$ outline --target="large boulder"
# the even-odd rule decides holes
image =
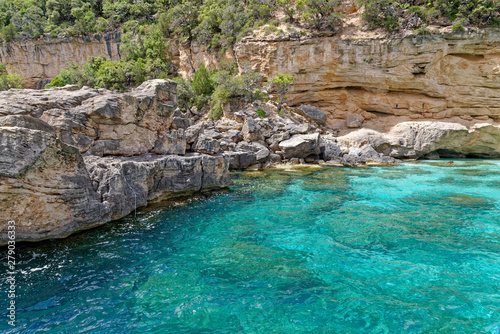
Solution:
[[[372,130],[364,129],[358,130],[336,139],[342,150],[347,151],[352,147],[360,148],[368,144],[379,153],[396,158],[409,158],[413,159],[425,157],[464,157],[468,156],[495,157],[500,157],[500,126],[489,124],[476,124],[468,128],[462,124],[442,122],[431,122],[405,122],[397,124],[386,134]]]
[[[109,94],[110,91],[103,89],[96,90],[88,88],[84,89],[80,89],[76,86],[68,86],[47,90],[17,89],[11,89],[7,91],[0,92],[0,116],[13,115],[29,115],[38,118],[47,110],[56,109],[62,109],[67,110],[81,105],[84,101],[97,96]]]
[[[187,195],[198,191],[216,188],[225,187],[231,184],[228,171],[229,165],[229,160],[221,156],[215,157],[192,153],[182,157],[173,155],[167,156],[145,155],[137,157],[108,157],[86,156],[85,161],[89,169],[91,178],[97,185],[97,192],[105,202],[109,203],[112,219],[118,219],[128,214],[136,208],[147,205],[148,201],[159,200],[181,195]]]
[[[327,116],[325,112],[318,108],[310,105],[302,105],[297,108],[299,111],[299,113],[308,119],[317,123],[320,125],[324,125],[325,124],[327,120]]]
[[[393,164],[399,162],[395,158],[386,156],[381,153],[376,152],[373,147],[367,144],[360,148],[352,147],[347,154],[344,154],[340,160],[340,163],[346,166],[354,166],[362,164]]]
[[[124,155],[128,156],[139,155],[149,152],[153,149],[157,140],[166,134],[173,122],[176,108],[176,84],[170,81],[160,80],[151,80],[124,94],[113,93],[106,90],[83,89],[77,90],[42,90],[35,94],[31,91],[23,92],[14,91],[8,99],[0,93],[0,102],[3,97],[6,103],[12,103],[11,107],[0,108],[0,114],[28,115],[39,118],[55,128],[59,139],[67,144],[78,148],[82,154],[86,152],[97,155]],[[24,101],[28,104],[24,106],[19,106],[17,101]]]
[[[261,127],[258,122],[254,119],[250,117],[248,117],[245,121],[241,131],[242,136],[244,140],[249,141],[260,141],[264,139],[262,134],[261,131]]]
[[[61,142],[54,134],[44,131],[15,127],[0,127],[0,200],[3,218],[16,221],[16,241],[32,241],[65,236],[75,231],[92,227],[104,223],[110,219],[109,205],[100,201],[100,196],[95,190],[79,150]],[[7,240],[7,227],[4,223],[0,228],[0,244],[5,244]]]
[[[279,146],[285,158],[289,159],[292,158],[304,158],[310,155],[317,155],[321,152],[320,147],[320,136],[317,132],[313,134],[305,135],[296,135],[287,140],[280,142]]]
[[[199,135],[196,141],[193,145],[193,150],[200,153],[213,154],[215,154],[219,152],[220,148],[220,141],[208,135],[202,134],[200,135]]]
[[[340,161],[345,153],[343,151],[337,143],[335,138],[332,137],[322,136],[320,142],[320,147],[322,159],[325,161]]]

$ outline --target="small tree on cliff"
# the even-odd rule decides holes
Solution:
[[[283,104],[286,99],[286,95],[290,87],[295,81],[294,77],[292,75],[284,74],[279,74],[272,78],[268,79],[268,83],[271,89],[276,92],[279,96],[278,105],[278,113],[281,109]]]

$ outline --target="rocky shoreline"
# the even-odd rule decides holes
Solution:
[[[361,127],[362,121],[354,117],[346,120],[351,132],[339,137],[338,131],[327,127],[327,114],[318,108],[306,105],[280,114],[274,104],[260,102],[253,104],[235,101],[224,106],[224,118],[216,121],[208,119],[205,113],[194,114],[181,112],[177,107],[175,82],[161,80],[152,80],[127,93],[121,94],[101,89],[80,88],[72,86],[48,90],[11,90],[0,93],[0,202],[3,208],[0,245],[6,243],[7,220],[16,220],[17,241],[33,241],[66,236],[76,231],[93,227],[125,216],[151,201],[227,187],[231,182],[229,172],[234,169],[267,168],[280,164],[314,163],[327,165],[394,164],[404,159],[451,157],[500,157],[500,126],[491,123],[476,123],[468,127],[457,123],[430,121],[399,122],[387,134]],[[267,117],[258,116],[256,109],[262,109]]]

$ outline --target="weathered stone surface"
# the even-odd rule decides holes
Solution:
[[[101,90],[87,89],[74,90],[73,86],[67,86],[56,89],[46,90],[16,89],[12,89],[0,92],[0,116],[11,115],[29,115],[38,118],[42,115],[44,111],[55,109],[60,109],[67,110],[78,106],[88,99],[104,94],[111,93],[103,89]]]
[[[16,177],[26,171],[50,145],[54,145],[56,139],[54,135],[43,131],[14,127],[0,127],[0,175],[12,177]]]
[[[456,116],[488,116],[496,120],[500,119],[500,91],[498,63],[500,34],[495,28],[475,33],[461,34],[455,33],[437,33],[430,36],[414,35],[403,37],[386,36],[371,39],[348,28],[349,34],[333,36],[309,36],[295,39],[262,34],[258,31],[246,37],[235,46],[235,56],[240,64],[247,62],[267,77],[272,77],[280,73],[287,73],[294,76],[295,82],[289,93],[287,103],[292,106],[304,104],[314,105],[327,113],[328,118],[327,125],[333,127],[338,124],[337,120],[345,120],[348,113],[359,114],[365,118],[364,125],[385,132],[398,122],[411,120],[409,116],[448,120]],[[401,118],[397,121],[379,117],[379,114]]]
[[[284,155],[284,157],[288,159],[293,158],[304,158],[310,155],[315,155],[320,153],[320,147],[319,143],[320,139],[320,135],[317,133],[313,134],[307,135],[296,135],[287,140],[280,142],[279,146]]]
[[[271,164],[277,164],[281,163],[281,156],[278,154],[270,154],[269,160]]]
[[[228,186],[232,184],[232,182],[229,176],[229,168],[230,162],[227,158],[222,155],[216,156],[202,155],[202,188],[199,190],[206,190],[215,189]]]
[[[225,139],[229,142],[237,143],[242,138],[239,130],[230,130],[224,133],[224,139]]]
[[[342,158],[344,154],[340,147],[337,143],[335,138],[331,137],[322,136],[321,138],[320,145],[321,154],[324,161],[340,161]]]
[[[184,131],[185,130],[180,129],[176,130],[171,130],[166,134],[162,137],[157,140],[153,149],[152,152],[158,154],[171,154],[184,155],[186,152],[186,139]]]
[[[362,129],[336,139],[343,151],[347,151],[351,148],[360,148],[366,145],[373,147],[379,153],[397,158],[420,158],[434,152],[443,157],[477,156],[486,157],[500,157],[500,126],[488,124],[476,124],[469,128],[459,124],[442,122],[404,122],[395,126],[386,134],[371,130]]]
[[[361,127],[364,120],[364,119],[361,115],[349,113],[346,116],[346,126],[349,128],[357,128]]]
[[[200,153],[213,154],[215,154],[219,152],[220,148],[220,141],[207,136],[205,134],[201,134],[196,141],[193,146],[193,150]]]
[[[163,80],[151,80],[145,82],[127,94],[119,95],[108,95],[88,100],[79,108],[75,108],[75,112],[84,114],[97,125],[98,137],[93,144],[98,147],[103,155],[124,155],[128,156],[144,154],[152,150],[156,141],[166,133],[172,123],[176,106],[175,83]],[[99,150],[95,150],[94,154],[98,154]]]
[[[276,133],[271,136],[270,138],[266,139],[267,144],[268,143],[271,150],[276,151],[280,150],[279,145],[279,143],[290,138],[290,133],[287,131],[283,132],[279,132],[276,128]]]
[[[52,79],[71,62],[81,65],[85,63],[90,56],[97,57],[103,55],[112,60],[116,60],[120,59],[120,53],[119,49],[121,33],[116,31],[115,33],[97,34],[92,36],[63,38],[44,38],[33,40],[17,40],[13,42],[0,43],[0,63],[6,64],[8,73],[17,73],[26,79],[29,87],[35,86],[37,82],[46,79]]]
[[[333,128],[342,120],[340,127],[344,127],[347,113],[358,114],[365,118],[363,125],[386,133],[394,124],[413,119],[440,119],[449,122],[463,121],[468,127],[482,118],[491,123],[500,120],[500,91],[498,66],[500,34],[497,29],[487,29],[465,34],[438,32],[429,36],[411,34],[406,36],[382,35],[370,39],[365,33],[348,26],[345,31],[334,36],[323,34],[309,34],[305,36],[266,34],[259,30],[249,34],[221,57],[217,52],[195,42],[187,43],[168,51],[183,77],[192,72],[197,62],[202,61],[211,68],[220,68],[221,61],[236,60],[240,64],[248,63],[267,77],[271,77],[281,73],[290,73],[296,80],[290,91],[287,103],[292,106],[309,104],[322,109],[328,116],[327,125]],[[81,64],[88,56],[105,54],[114,59],[119,56],[117,47],[119,35],[101,35],[96,37],[19,41],[0,44],[0,62],[6,64],[9,73],[18,73],[32,80],[52,78],[71,60]],[[229,108],[236,121],[244,121],[241,110],[241,100]],[[356,10],[356,6],[349,5],[349,13]]]
[[[203,131],[204,127],[204,123],[202,122],[195,124],[186,129],[185,136],[186,134],[186,140],[188,144],[194,143],[197,139],[200,133]]]
[[[231,99],[229,102],[223,103],[222,108],[224,117],[228,119],[234,120],[238,120],[240,119],[237,114],[236,116],[235,113],[237,112],[242,108],[244,104],[242,100],[238,99]]]
[[[285,125],[284,130],[289,132],[291,136],[292,135],[301,134],[305,134],[309,131],[310,127],[310,125],[306,123],[307,124],[298,124],[300,125],[294,124],[290,124],[290,123]]]
[[[83,153],[88,152],[97,155],[124,155],[128,156],[144,154],[152,150],[157,140],[166,134],[172,123],[176,104],[175,89],[176,83],[163,80],[149,80],[126,94],[112,93],[106,90],[81,89],[75,90],[73,86],[68,86],[58,89],[36,91],[32,90],[10,90],[6,92],[0,92],[0,115],[29,116],[40,119],[55,128],[60,140],[69,145],[77,147]]]
[[[468,135],[468,130],[465,126],[453,123],[435,122],[406,122],[399,124],[392,128],[387,137],[393,149],[390,155],[394,156],[411,158],[415,157],[419,157],[441,148],[445,148],[451,152],[460,152],[465,139]]]
[[[376,152],[373,147],[367,144],[359,148],[355,147],[351,147],[348,153],[343,155],[340,161],[343,165],[348,166],[355,166],[361,164],[392,164],[398,162],[393,157],[385,156],[381,153]]]
[[[173,129],[186,129],[192,125],[191,121],[188,118],[184,117],[180,117],[174,116],[173,119],[171,127]]]
[[[327,120],[327,116],[325,112],[318,108],[310,105],[302,105],[298,107],[298,110],[302,112],[302,115],[311,120],[321,125],[325,124]]]
[[[146,205],[148,201],[224,187],[230,184],[229,171],[229,159],[224,156],[210,156],[194,153],[183,156],[187,147],[184,128],[171,129],[176,104],[175,85],[167,81],[153,79],[127,94],[117,94],[106,91],[76,90],[72,87],[56,90],[46,90],[36,94],[29,90],[25,98],[31,102],[22,108],[3,108],[9,115],[0,114],[0,203],[7,209],[2,212],[2,220],[16,220],[17,240],[39,240],[49,238],[63,237],[77,230],[89,228],[126,215],[136,208]],[[211,137],[222,138],[221,134],[211,128],[205,132]],[[69,101],[49,100],[50,92],[62,98],[67,97]],[[19,96],[19,91],[10,91],[5,97]],[[0,228],[2,238],[6,237],[4,223]],[[0,245],[5,243],[6,239],[0,239]],[[40,106],[35,103],[36,99],[41,101]],[[217,144],[217,139],[209,139]],[[85,152],[84,159],[80,152]],[[88,99],[82,98],[85,93]]]
[[[241,132],[243,139],[249,141],[256,141],[263,140],[263,137],[261,131],[261,127],[256,120],[250,117],[247,117],[243,125]]]
[[[246,142],[240,142],[236,147],[236,151],[243,152],[251,152],[255,153],[255,157],[258,162],[259,160],[259,162],[264,160],[269,156],[270,152],[268,148],[261,144],[257,142],[248,143]]]
[[[102,199],[110,205],[112,219],[118,219],[128,214],[137,207],[145,206],[149,201],[187,194],[206,189],[225,187],[231,184],[228,174],[229,161],[221,157],[214,157],[197,154],[189,154],[183,157],[173,155],[167,156],[144,155],[137,157],[106,157],[86,156],[85,161],[88,167],[92,181],[98,185],[97,190]]]
[[[33,117],[28,115],[10,115],[8,116],[0,117],[0,127],[17,127],[43,131],[55,134],[56,132],[54,128],[42,120]]]
[[[2,207],[2,223],[0,227],[0,244],[5,244],[7,240],[6,225],[7,220],[16,220],[16,241],[32,241],[65,236],[75,231],[92,227],[104,223],[110,219],[110,211],[107,203],[101,202],[99,196],[92,186],[91,181],[83,160],[78,150],[61,142],[52,134],[43,131],[23,128],[9,127],[0,127],[0,203]]]

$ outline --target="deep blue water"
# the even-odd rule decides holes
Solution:
[[[497,333],[500,325],[500,161],[459,160],[453,168],[440,162],[418,162],[389,167],[298,169],[234,174],[235,184],[230,191],[194,199],[171,206],[153,208],[93,230],[79,233],[67,239],[19,246],[17,285],[17,327],[8,326],[6,315],[0,318],[1,333],[315,333]],[[5,273],[1,274],[3,310],[7,307]],[[4,264],[6,249],[1,249]]]

